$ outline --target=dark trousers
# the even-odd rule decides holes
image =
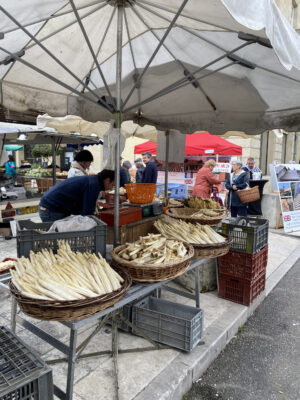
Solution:
[[[47,210],[49,209],[43,210],[42,211],[39,205],[38,207],[39,215],[43,223],[44,222],[54,222],[57,220],[59,220],[64,218],[67,216],[63,213],[54,211]]]
[[[236,206],[231,206],[231,216],[233,217],[242,216],[246,217],[247,215],[247,209],[246,205],[242,205],[244,206],[240,206],[234,207]]]

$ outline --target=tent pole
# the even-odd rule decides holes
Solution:
[[[169,131],[168,129],[165,133],[166,140],[166,144],[165,161],[165,198],[168,198],[168,171],[169,153]]]
[[[114,247],[118,246],[119,242],[119,200],[120,178],[120,132],[122,115],[121,114],[121,105],[122,101],[121,96],[121,90],[122,68],[122,41],[123,19],[123,11],[124,13],[123,5],[119,4],[118,7],[118,14],[117,37],[117,55],[116,78],[116,91],[117,111],[115,114],[115,127],[117,131],[118,139],[115,148],[115,186],[114,209]]]
[[[52,163],[53,179],[53,185],[57,184],[56,183],[56,155],[55,138],[52,137],[51,139],[52,143]]]

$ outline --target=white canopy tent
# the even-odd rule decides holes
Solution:
[[[2,82],[2,103],[12,108],[54,109],[57,115],[70,113],[69,107],[77,114],[84,111],[86,119],[108,121],[114,113],[116,130],[119,135],[122,119],[156,126],[160,129],[176,129],[186,132],[192,132],[199,129],[221,134],[232,129],[257,134],[267,129],[280,128],[293,131],[299,129],[300,39],[280,12],[273,0],[119,0],[25,0],[2,0],[0,7],[2,15],[0,22],[0,78]],[[119,163],[116,161],[116,187],[119,187]],[[118,224],[118,204],[116,195],[115,226]],[[115,160],[119,155],[119,143],[117,139]],[[119,236],[115,230],[116,243]]]

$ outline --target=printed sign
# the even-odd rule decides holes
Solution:
[[[213,168],[213,172],[219,173],[223,172],[225,173],[229,173],[231,172],[231,168],[232,168],[230,163],[217,163],[214,169]]]
[[[213,154],[214,153],[214,149],[206,149],[208,150],[204,150],[204,154]]]
[[[279,193],[282,215],[283,219],[284,231],[288,233],[298,231],[300,231],[300,164],[279,164],[274,167],[276,176],[277,185]]]

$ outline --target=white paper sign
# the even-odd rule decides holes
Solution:
[[[230,163],[217,163],[214,169],[213,168],[213,172],[219,173],[223,172],[226,173],[230,173],[232,167]]]
[[[277,185],[279,193],[282,215],[283,219],[284,231],[288,233],[298,231],[300,231],[300,164],[279,164],[274,167],[275,170]]]

